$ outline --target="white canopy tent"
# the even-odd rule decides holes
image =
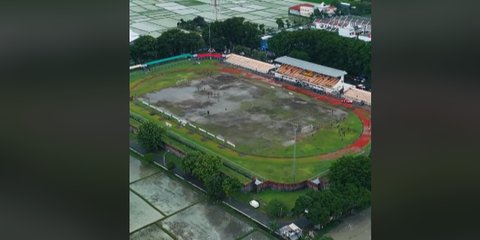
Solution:
[[[130,43],[134,41],[138,38],[139,38],[139,34],[138,34],[134,32],[130,29],[130,34],[129,41]]]

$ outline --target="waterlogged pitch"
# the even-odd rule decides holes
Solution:
[[[289,156],[293,153],[294,129],[297,133],[297,156],[311,156],[333,151],[352,143],[360,134],[360,121],[354,114],[344,109],[298,94],[292,94],[288,91],[279,87],[269,86],[257,80],[251,80],[224,73],[183,83],[177,86],[163,89],[144,95],[143,99],[151,104],[158,106],[222,138],[233,142],[236,146],[235,151],[250,155],[280,157]],[[340,127],[345,134],[339,134]]]
[[[284,183],[297,182],[324,175],[333,161],[344,155],[368,153],[370,138],[370,111],[344,104],[337,99],[315,94],[302,88],[297,88],[215,60],[203,60],[199,62],[188,60],[182,60],[155,66],[146,72],[139,70],[130,73],[130,108],[131,116],[130,123],[137,128],[140,124],[139,119],[152,121],[168,129],[169,136],[166,140],[176,148],[183,149],[186,145],[222,157],[244,173],[261,179]],[[296,152],[295,175],[292,170],[292,161],[295,144]],[[194,126],[184,125],[176,119],[184,119]],[[173,113],[172,117],[161,112]]]

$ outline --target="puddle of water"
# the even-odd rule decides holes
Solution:
[[[143,178],[153,174],[159,171],[160,170],[151,164],[142,161],[132,156],[130,156],[129,178],[130,182],[132,182]]]
[[[149,205],[142,199],[134,193],[130,192],[130,223],[129,228],[130,232],[134,231],[144,226],[159,220],[164,216]]]
[[[158,225],[154,224],[151,225],[134,233],[130,235],[130,240],[154,240],[152,239],[159,240],[174,240],[170,236],[161,229]]]
[[[167,215],[186,207],[199,200],[200,198],[199,194],[177,182],[177,181],[167,176],[162,171],[156,174],[131,184],[130,187],[138,193],[154,206]]]
[[[222,240],[235,239],[254,229],[252,227],[217,206],[206,203],[200,203],[181,212],[162,221],[161,220],[162,227],[175,234],[178,239],[186,240],[195,239],[217,239]]]

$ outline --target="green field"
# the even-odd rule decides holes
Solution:
[[[181,149],[186,147],[181,143],[185,143],[205,152],[220,156],[236,168],[253,176],[274,181],[288,183],[293,182],[292,173],[292,147],[275,146],[265,151],[283,156],[274,158],[270,157],[242,154],[219,144],[218,141],[208,140],[198,132],[192,131],[165,116],[155,112],[137,101],[130,101],[130,113],[156,122],[163,126],[168,122],[174,125],[167,130],[169,137],[165,140]],[[297,152],[304,153],[297,155],[295,178],[296,183],[325,173],[328,169],[333,160],[320,160],[317,154],[336,150],[352,142],[359,136],[362,126],[355,114],[349,111],[347,117],[339,124],[343,127],[349,127],[357,132],[345,137],[342,142],[338,142],[338,135],[335,131],[326,129],[320,133],[298,141]],[[175,86],[178,80],[186,80],[197,79],[216,72],[223,66],[213,61],[204,61],[200,64],[194,64],[190,61],[180,61],[153,67],[150,72],[136,71],[130,74],[130,95],[138,98],[148,93]],[[224,171],[244,182],[250,179],[227,167]],[[140,122],[130,119],[132,125],[138,126]],[[314,147],[321,145],[321,151]],[[178,167],[178,160],[175,161]],[[306,98],[302,94],[301,98]]]
[[[258,193],[254,192],[245,193],[241,192],[236,193],[233,197],[243,203],[248,204],[252,200],[257,200],[260,204],[259,210],[266,213],[266,208],[272,199],[276,199],[284,203],[288,207],[287,211],[291,211],[295,204],[295,201],[301,196],[312,190],[308,189],[298,191],[290,192],[277,191],[271,190],[266,190]]]

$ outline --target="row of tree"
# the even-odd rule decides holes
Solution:
[[[349,6],[347,5],[342,5],[340,0],[334,0],[330,3],[333,5],[337,8],[336,15],[359,15],[357,16],[371,15],[371,1],[369,0],[354,1],[350,1]]]
[[[208,197],[213,200],[219,200],[230,196],[241,189],[242,185],[239,180],[226,175],[221,172],[221,168],[223,163],[220,157],[211,155],[196,151],[193,151],[186,154],[183,158],[181,164],[181,168],[188,174],[194,176],[204,183]],[[146,121],[139,126],[139,131],[137,135],[139,142],[147,151],[154,152],[163,146],[162,138],[165,133],[165,129],[150,121]],[[176,167],[171,161],[166,167],[170,170]]]
[[[142,36],[130,46],[130,55],[133,63],[144,63],[155,59],[167,57],[185,53],[194,53],[198,51],[206,51],[210,45],[218,51],[239,49],[243,48],[248,50],[241,50],[248,56],[265,61],[269,57],[288,55],[293,57],[336,68],[346,70],[349,74],[367,77],[367,85],[370,86],[371,72],[371,43],[342,37],[335,33],[316,30],[292,31],[293,32],[284,31],[273,36],[269,41],[271,55],[263,54],[259,49],[260,37],[266,26],[244,21],[246,19],[239,17],[235,17],[221,21],[217,21],[210,24],[210,29],[201,17],[181,24],[197,30],[197,32],[187,32],[177,29],[168,30],[157,38],[149,36]]]
[[[293,32],[284,31],[272,37],[269,41],[269,49],[277,56],[287,55],[305,60],[335,68],[346,70],[349,74],[365,76],[369,82],[371,74],[370,62],[371,64],[371,43],[360,41],[356,39],[351,39],[339,36],[335,33],[326,31],[312,30],[304,30],[302,31],[291,31]]]
[[[130,47],[130,58],[133,63],[139,64],[158,59],[177,55],[185,53],[193,53],[205,47],[205,43],[200,35],[194,32],[187,33],[178,29],[171,29],[161,34],[159,37],[155,38],[151,36],[145,35],[140,36]]]
[[[210,30],[207,26],[202,29],[202,34],[203,38],[206,43],[211,43],[212,48],[222,51],[228,49],[232,49],[236,45],[240,45],[245,46],[251,48],[259,48],[260,39],[262,32],[265,28],[264,24],[260,25],[247,21],[242,17],[235,17],[220,21],[215,21],[210,24]]]
[[[371,159],[366,156],[349,156],[341,158],[331,165],[329,177],[330,185],[329,189],[315,192],[309,192],[305,195],[300,196],[296,201],[295,206],[292,211],[295,215],[304,214],[308,220],[315,224],[323,227],[332,221],[350,214],[355,210],[363,209],[371,204]]]
[[[208,197],[213,200],[219,200],[230,196],[241,189],[242,185],[236,178],[233,178],[224,174],[220,170],[222,164],[222,160],[218,156],[214,156],[197,151],[193,151],[186,154],[182,161],[182,169],[188,174],[195,176],[204,183]]]
[[[179,29],[172,29],[162,33],[159,37],[155,38],[151,36],[140,36],[130,47],[130,58],[132,62],[138,64],[157,59],[176,55],[184,53],[194,53],[201,50],[205,51],[211,47],[221,51],[234,48],[236,46],[244,46],[253,49],[259,48],[260,38],[261,34],[265,32],[265,25],[248,22],[242,17],[235,17],[227,19],[224,21],[216,21],[209,24],[200,16],[192,20],[179,22],[178,27],[190,30],[190,32],[186,32]]]

